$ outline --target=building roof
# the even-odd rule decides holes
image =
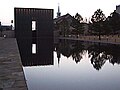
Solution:
[[[56,22],[60,23],[63,19],[68,19],[69,18],[74,19],[68,12],[67,14],[54,19],[55,24]]]

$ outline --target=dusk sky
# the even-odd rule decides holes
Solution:
[[[56,17],[57,10],[58,4],[59,2],[60,6],[61,15],[63,15],[67,13],[70,13],[72,16],[76,14],[77,12],[82,15],[83,18],[85,18],[85,17],[89,19],[89,17],[90,17],[95,13],[93,12],[100,8],[101,9],[102,9],[104,14],[107,16],[116,9],[116,5],[120,5],[120,0],[2,0],[0,3],[0,22],[1,20],[2,24],[7,25],[5,24],[10,25],[12,19],[13,21],[14,17],[14,7],[18,7],[33,8],[47,8],[54,9],[54,17]]]

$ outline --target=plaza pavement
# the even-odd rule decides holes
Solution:
[[[21,61],[19,52],[16,40],[15,38],[1,38],[0,36],[0,90],[29,90],[27,89],[27,85],[26,83],[24,74]]]

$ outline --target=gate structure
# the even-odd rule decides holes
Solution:
[[[53,37],[53,9],[44,9],[28,8],[14,8],[15,20],[15,34],[16,38],[30,38],[35,37],[39,38],[38,37],[40,38],[47,37],[45,38],[49,37]]]
[[[53,9],[47,9],[29,8],[14,8],[15,24],[15,36],[17,40],[18,45],[21,57],[21,58],[24,63],[23,65],[25,66],[29,66],[29,63],[33,65],[38,65],[36,64],[45,65],[53,65],[53,32]],[[33,49],[35,50],[32,50]]]

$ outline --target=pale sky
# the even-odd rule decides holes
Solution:
[[[18,7],[33,8],[47,8],[54,9],[54,17],[56,17],[56,16],[58,5],[59,2],[60,6],[61,15],[65,15],[66,13],[70,13],[72,16],[76,14],[77,12],[82,15],[83,18],[87,17],[89,20],[89,16],[90,18],[98,8],[99,10],[99,8],[103,10],[103,13],[107,16],[116,9],[116,5],[120,5],[120,0],[1,0],[0,5],[0,21],[1,21],[3,25],[10,25],[12,19],[13,21],[14,17],[14,7]]]

